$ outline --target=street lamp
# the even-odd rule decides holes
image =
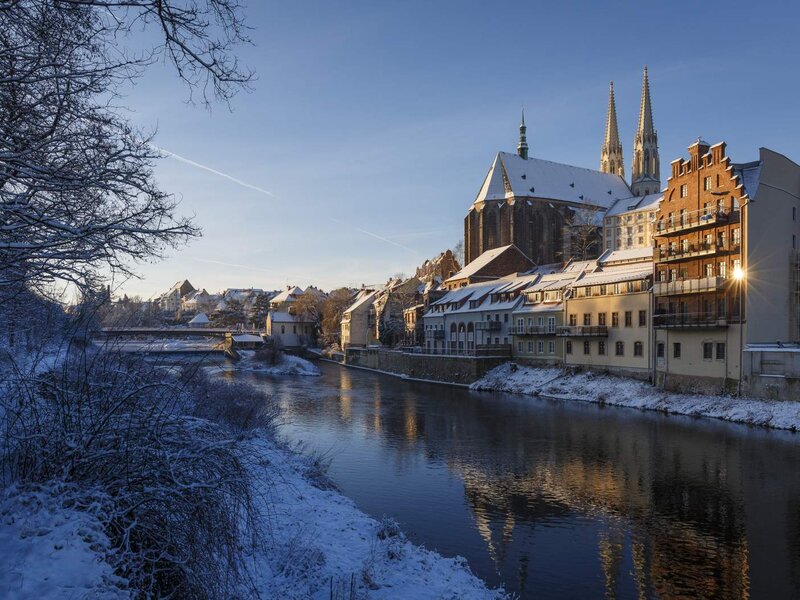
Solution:
[[[739,323],[739,341],[740,345],[739,366],[739,373],[737,389],[737,395],[741,397],[743,366],[743,308],[743,286],[745,277],[745,273],[741,266],[742,265],[735,265],[733,272],[733,278],[737,281],[738,293]]]

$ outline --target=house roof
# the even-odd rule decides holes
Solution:
[[[312,321],[305,321],[302,317],[285,312],[279,311],[272,311],[268,313],[267,318],[275,323],[308,323]]]
[[[296,286],[287,286],[287,288],[272,298],[270,302],[276,303],[283,302],[291,302],[296,300],[291,296],[299,296],[304,294],[303,290]]]
[[[609,267],[587,274],[581,279],[575,281],[574,286],[578,287],[598,285],[604,285],[626,281],[633,281],[640,280],[652,275],[652,263],[647,262],[634,265],[622,265],[615,267]]]
[[[504,253],[514,249],[521,253],[513,244],[488,250],[483,253],[457,273],[446,280],[446,282],[455,281],[473,276],[492,262]]]
[[[206,314],[201,312],[199,313],[188,322],[192,325],[209,324],[209,320]]]
[[[598,264],[605,265],[622,262],[633,262],[652,261],[653,251],[653,247],[643,247],[639,248],[634,248],[614,250],[606,250],[597,260]]]
[[[624,179],[616,175],[585,168],[534,158],[525,159],[515,154],[503,152],[498,152],[476,198],[475,203],[497,200],[503,200],[512,196],[526,198],[536,198],[570,202],[577,204],[589,204],[607,208],[620,198],[627,198],[633,195]]]
[[[655,210],[658,208],[659,203],[663,200],[664,194],[663,192],[656,193],[643,196],[636,196],[618,199],[608,210],[605,215],[606,217],[615,216],[630,212],[637,212]]]
[[[360,297],[347,308],[344,313],[352,312],[365,305],[370,303],[375,300],[380,290],[374,290],[364,294]]]

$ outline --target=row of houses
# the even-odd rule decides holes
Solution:
[[[604,251],[597,259],[536,266],[513,244],[488,250],[442,284],[446,294],[427,302],[422,312],[423,327],[419,351],[434,354],[506,353],[514,359],[535,364],[577,366],[602,369],[651,380],[662,387],[686,389],[740,390],[743,383],[751,388],[774,386],[777,379],[789,381],[798,374],[789,372],[800,341],[800,224],[796,218],[800,203],[800,166],[776,152],[761,148],[756,162],[735,163],[728,157],[725,142],[711,145],[699,139],[689,147],[689,158],[673,160],[666,188],[660,193],[618,200],[604,214],[602,233]]]

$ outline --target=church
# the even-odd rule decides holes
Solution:
[[[639,204],[641,197],[658,194],[661,188],[657,134],[654,128],[648,74],[644,67],[639,118],[634,141],[631,183],[626,183],[623,150],[619,139],[613,81],[610,86],[604,140],[601,150],[600,170],[595,170],[529,157],[524,111],[519,128],[519,141],[516,154],[501,152],[497,154],[465,219],[464,226],[465,266],[488,250],[513,244],[538,265],[567,261],[571,258],[586,259],[597,257],[602,250],[602,224],[604,215],[613,205]]]

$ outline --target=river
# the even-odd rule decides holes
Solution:
[[[788,598],[800,596],[800,435],[708,420],[665,415],[622,408],[471,391],[461,388],[405,381],[393,377],[321,363],[322,377],[274,377],[238,371],[227,376],[256,385],[279,401],[284,417],[281,435],[329,457],[331,480],[362,510],[375,517],[394,516],[411,540],[448,556],[464,555],[473,571],[492,585],[502,585],[524,598]]]

